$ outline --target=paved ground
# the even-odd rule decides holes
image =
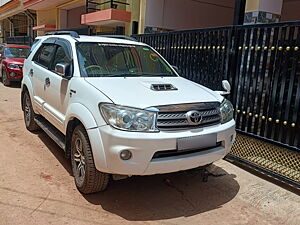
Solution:
[[[64,158],[63,153],[44,133],[32,134],[25,130],[20,107],[20,88],[16,86],[12,88],[6,88],[0,83],[0,90],[0,224],[29,224],[73,224],[167,224],[171,225],[180,224],[296,224],[300,224],[300,196],[290,192],[251,174],[225,161],[221,161],[215,164],[214,173],[225,175],[220,177],[210,177],[208,183],[203,183],[200,178],[199,172],[195,171],[144,177],[136,177],[112,183],[108,190],[102,193],[85,196],[79,193],[74,185],[69,162]]]

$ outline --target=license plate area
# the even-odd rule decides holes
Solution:
[[[217,134],[208,134],[210,135],[206,135],[187,137],[177,139],[177,150],[180,151],[192,150],[199,149],[199,150],[202,149],[210,147],[215,147],[217,144]]]

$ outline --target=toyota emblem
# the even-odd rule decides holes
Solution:
[[[189,125],[197,125],[201,124],[202,120],[202,116],[200,112],[195,110],[191,111],[190,111],[186,113],[187,120]]]

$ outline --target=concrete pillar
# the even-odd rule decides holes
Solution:
[[[7,20],[9,23],[9,37],[13,37],[14,35],[14,27],[13,20],[11,18],[7,18]]]
[[[0,21],[0,43],[3,43],[4,41],[4,25],[3,21]]]
[[[131,13],[131,22],[125,24],[125,34],[127,35],[131,35],[133,30],[133,22],[139,22],[140,10],[140,1],[132,0],[128,0],[126,1],[129,5],[126,6],[126,11],[130,11]]]
[[[271,23],[278,22],[280,21],[281,13],[283,2],[283,0],[247,0],[245,13],[244,24],[265,23]]]
[[[145,24],[146,8],[147,0],[140,0],[140,6],[139,21],[138,33],[141,34],[143,34],[145,29]]]

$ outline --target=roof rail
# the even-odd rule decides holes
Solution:
[[[124,35],[99,35],[102,37],[115,38],[120,39],[124,39],[128,40],[135,41],[137,42],[138,40],[130,36]]]
[[[52,31],[54,32],[49,32],[44,35],[69,35],[74,38],[80,38],[80,37],[77,32],[73,31]]]

